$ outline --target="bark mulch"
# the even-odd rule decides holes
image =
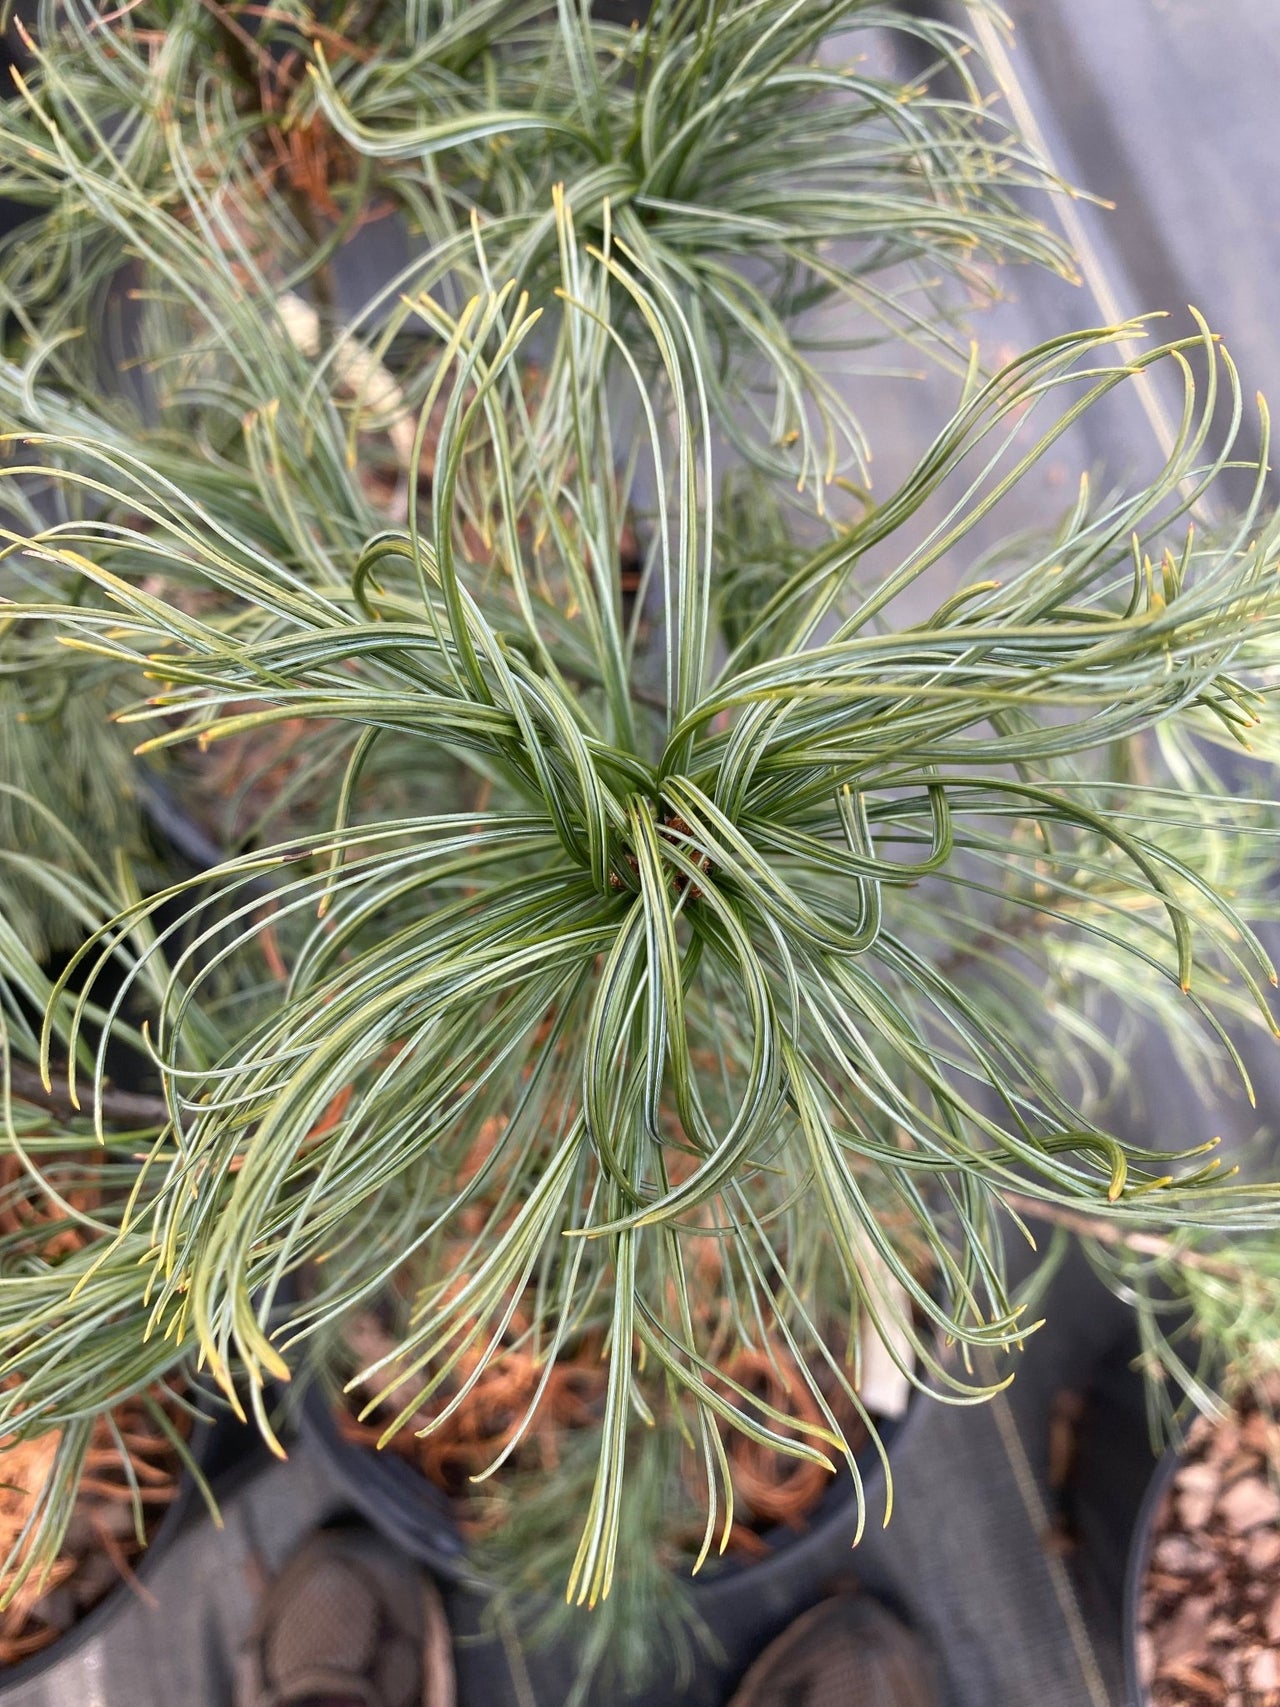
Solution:
[[[1272,1395],[1243,1400],[1227,1420],[1198,1419],[1189,1432],[1188,1448],[1157,1516],[1153,1547],[1139,1612],[1139,1664],[1151,1707],[1280,1707],[1280,1421],[1276,1417],[1280,1388]]]

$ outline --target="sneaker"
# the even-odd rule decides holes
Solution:
[[[753,1663],[728,1707],[937,1707],[940,1700],[928,1655],[913,1633],[876,1600],[843,1593],[816,1606],[797,1618]]]
[[[451,1641],[440,1595],[434,1584],[387,1543],[365,1530],[326,1530],[315,1535],[296,1552],[264,1596],[252,1630],[237,1662],[235,1707],[455,1707],[455,1688]]]

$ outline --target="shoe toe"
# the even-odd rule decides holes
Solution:
[[[841,1595],[806,1612],[768,1648],[751,1667],[730,1707],[937,1707],[938,1700],[927,1655],[913,1633],[877,1601]]]

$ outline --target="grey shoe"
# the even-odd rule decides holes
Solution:
[[[297,1551],[266,1593],[237,1667],[235,1707],[455,1707],[454,1670],[449,1632],[438,1590],[420,1571],[369,1531],[331,1530],[316,1534]]]
[[[876,1600],[843,1593],[817,1605],[796,1619],[754,1662],[728,1707],[937,1707],[939,1699],[928,1654],[913,1633]]]

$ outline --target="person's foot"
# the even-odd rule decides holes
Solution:
[[[325,1530],[311,1537],[292,1557],[264,1597],[237,1666],[236,1707],[455,1707],[454,1672],[449,1630],[436,1586],[386,1542],[365,1530]]]
[[[879,1602],[853,1594],[840,1594],[803,1613],[755,1660],[728,1707],[936,1707],[939,1700],[928,1655],[912,1632]]]

